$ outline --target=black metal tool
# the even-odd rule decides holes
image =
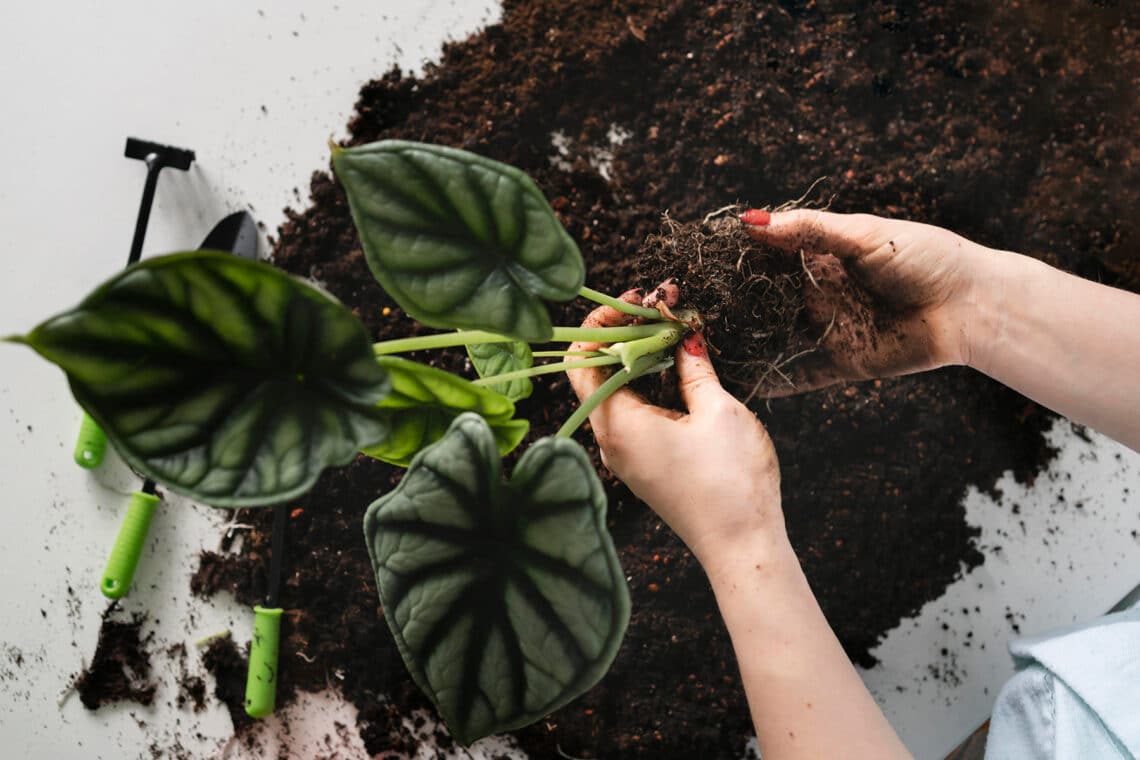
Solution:
[[[134,138],[127,138],[124,156],[145,161],[147,168],[147,173],[128,259],[127,266],[137,263],[140,259],[160,172],[163,168],[168,167],[184,171],[188,170],[195,159],[195,153],[191,150],[167,146]],[[96,422],[84,412],[74,452],[74,460],[79,466],[89,469],[98,467],[104,459],[106,448],[106,437]],[[150,493],[153,494],[153,484]]]

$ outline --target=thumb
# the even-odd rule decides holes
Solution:
[[[889,220],[866,214],[842,214],[809,209],[799,209],[785,212],[761,213],[756,210],[747,211],[739,216],[751,237],[781,249],[792,251],[805,250],[815,253],[830,253],[841,259],[857,259],[881,246],[889,235]]]
[[[678,373],[680,390],[683,400],[690,414],[706,414],[731,397],[722,387],[710,360],[703,336],[698,332],[687,337],[676,351],[675,366]]]

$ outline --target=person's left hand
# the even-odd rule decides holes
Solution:
[[[677,349],[675,365],[687,413],[656,407],[624,387],[600,405],[589,417],[604,463],[674,530],[703,565],[736,541],[756,538],[759,533],[783,543],[787,541],[781,507],[778,462],[771,440],[756,417],[720,385],[701,336],[695,333]],[[594,368],[567,372],[579,399],[585,399],[607,379],[605,370]],[[618,326],[632,318],[605,305],[593,311],[582,325],[586,327]],[[659,288],[644,300],[638,290],[625,293],[621,299],[633,303],[662,297],[675,303],[677,291]],[[595,350],[596,344],[578,343],[571,350]]]

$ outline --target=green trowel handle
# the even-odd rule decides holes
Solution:
[[[245,711],[250,717],[261,718],[270,715],[275,707],[275,697],[276,693],[280,620],[283,610],[279,608],[266,608],[255,606],[254,632],[251,644],[245,696]]]
[[[74,452],[74,460],[79,466],[89,469],[97,467],[103,462],[107,444],[105,434],[97,422],[84,412]]]
[[[118,599],[125,595],[130,587],[141,552],[144,546],[155,509],[160,500],[158,496],[142,492],[134,492],[132,496],[125,516],[104,572],[100,588],[105,597]]]

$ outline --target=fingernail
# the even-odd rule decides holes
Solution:
[[[690,355],[697,357],[702,358],[707,356],[707,349],[702,334],[698,332],[690,335],[683,340],[682,345],[683,349]]]
[[[743,223],[754,226],[767,226],[771,220],[771,213],[762,209],[751,209],[741,213],[738,217]]]

